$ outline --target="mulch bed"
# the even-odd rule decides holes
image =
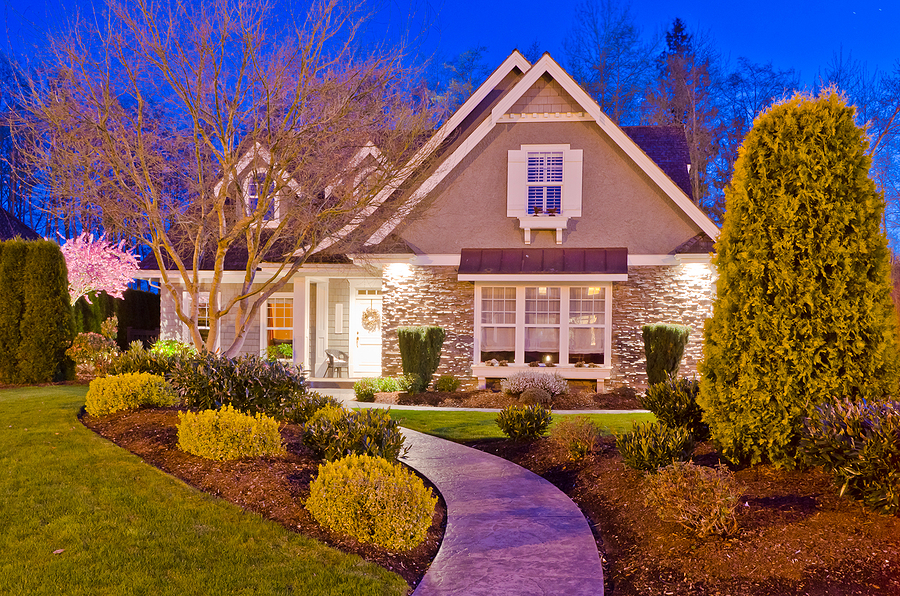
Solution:
[[[418,584],[439,549],[446,523],[446,508],[443,499],[439,499],[432,525],[423,544],[408,552],[393,553],[378,547],[334,534],[319,525],[302,505],[309,495],[309,484],[315,478],[320,463],[302,443],[301,427],[291,424],[283,425],[281,430],[288,452],[288,456],[276,458],[259,458],[222,462],[212,461],[183,452],[177,448],[177,408],[141,409],[97,418],[85,415],[81,419],[88,428],[141,457],[148,463],[205,492],[215,495],[281,524],[288,529],[313,538],[346,552],[356,554],[402,576],[410,586],[410,593]],[[423,478],[427,486],[435,487]]]
[[[864,596],[900,596],[900,518],[870,512],[857,502],[840,497],[830,477],[820,471],[785,471],[767,465],[735,470],[737,480],[745,486],[739,533],[731,538],[695,539],[676,524],[661,521],[643,502],[643,474],[625,467],[612,439],[606,437],[585,461],[571,464],[549,440],[518,444],[507,441],[481,441],[471,445],[505,458],[531,470],[557,485],[579,505],[592,525],[604,565],[606,595],[749,596],[793,595]],[[714,466],[720,459],[710,444],[701,444],[695,454],[694,463]]]
[[[411,395],[404,393],[392,392],[375,394],[375,402],[396,405],[419,405],[468,408],[502,408],[512,405],[519,405],[516,396],[488,390],[449,392],[429,391]],[[554,397],[552,405],[554,410],[591,410],[595,409],[624,410],[642,409],[640,402],[634,392],[597,393],[586,391],[573,391],[567,394]]]

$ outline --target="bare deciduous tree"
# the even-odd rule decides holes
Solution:
[[[33,166],[43,171],[50,193],[67,199],[70,208],[95,219],[109,232],[143,237],[159,267],[162,284],[174,299],[178,318],[187,326],[195,345],[211,350],[224,316],[235,314],[235,341],[222,347],[225,355],[237,354],[265,299],[282,288],[313,253],[326,244],[343,251],[352,249],[353,235],[345,232],[394,192],[399,182],[422,166],[416,149],[433,129],[433,117],[402,68],[398,51],[385,51],[361,60],[352,44],[361,16],[351,3],[325,0],[311,9],[305,22],[287,34],[273,33],[270,27],[276,19],[269,6],[253,1],[205,0],[199,3],[129,0],[109,4],[108,18],[101,26],[76,25],[71,36],[53,43],[54,61],[33,88],[14,121],[24,137],[34,140],[20,148]],[[239,292],[219,298],[226,272],[241,279]],[[208,337],[199,329],[201,294],[209,293]]]

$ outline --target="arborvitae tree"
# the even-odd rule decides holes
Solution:
[[[65,260],[57,244],[49,241],[33,241],[29,243],[23,270],[23,285],[24,305],[20,326],[21,340],[18,347],[18,366],[22,383],[41,383],[60,379],[64,372],[65,352],[73,338],[73,325]]]
[[[441,327],[433,326],[424,326],[420,327],[402,327],[398,328],[399,349],[401,354],[402,365],[404,374],[416,376],[417,381],[411,389],[414,393],[424,391],[429,385],[433,376],[439,365],[442,345],[445,338],[445,332]]]
[[[700,402],[714,439],[729,459],[754,463],[767,459],[780,466],[794,466],[801,424],[816,405],[842,398],[876,399],[895,394],[898,381],[887,241],[881,227],[885,201],[868,175],[870,162],[865,131],[854,123],[854,110],[832,89],[815,98],[801,95],[773,107],[757,118],[740,151],[731,185],[726,190],[727,209],[714,260],[720,275],[713,316],[706,324]]]
[[[23,309],[23,293],[22,282],[23,266],[29,244],[20,238],[0,243],[2,250],[0,254],[0,382],[11,384],[19,383],[18,364],[18,349],[21,337],[20,325]]]

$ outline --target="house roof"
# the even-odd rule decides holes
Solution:
[[[682,129],[677,126],[626,126],[621,128],[666,174],[689,198],[693,198],[691,182],[688,167],[690,163],[689,149]]]
[[[4,209],[0,207],[0,240],[7,240],[19,237],[25,240],[36,240],[42,237],[24,223]]]
[[[459,270],[459,275],[486,274],[558,273],[563,274],[627,274],[627,248],[545,248],[543,249],[462,249]]]
[[[534,65],[526,66],[522,75],[492,106],[488,115],[476,126],[470,126],[467,135],[442,157],[438,166],[409,196],[403,204],[364,242],[368,246],[377,245],[396,229],[421,201],[475,148],[542,76],[548,75],[557,82],[612,141],[705,233],[714,240],[719,234],[718,227],[693,202],[689,193],[689,185],[683,184],[688,162],[677,163],[682,152],[675,147],[676,137],[675,133],[646,131],[641,127],[634,127],[632,131],[637,139],[633,138],[604,114],[599,106],[549,54],[545,53]],[[440,131],[452,123],[462,123],[487,98],[494,87],[516,69],[522,70],[527,61],[515,50],[510,56],[454,115]],[[421,151],[437,151],[442,145],[429,142]],[[659,163],[644,148],[649,147],[663,163]]]

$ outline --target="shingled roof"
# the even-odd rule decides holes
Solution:
[[[4,209],[0,207],[0,240],[7,240],[19,237],[25,240],[36,240],[42,238],[35,231]]]
[[[623,126],[622,129],[685,193],[689,197],[693,200],[692,189],[688,168],[690,161],[689,149],[682,129],[677,126]]]

